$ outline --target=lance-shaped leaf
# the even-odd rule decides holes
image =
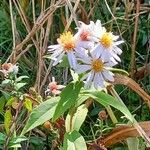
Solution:
[[[4,126],[7,134],[8,134],[10,130],[10,126],[12,121],[12,118],[11,109],[7,109],[9,110],[6,110],[4,117]]]
[[[83,84],[82,82],[74,82],[76,83],[71,83],[66,86],[62,92],[60,96],[61,97],[60,101],[59,101],[57,106],[53,117],[53,121],[54,121],[60,117],[67,109],[72,107],[77,101],[78,95]]]
[[[79,130],[85,119],[87,115],[88,110],[85,104],[84,104],[80,106],[79,106],[76,111],[76,112],[73,116],[72,118],[69,113],[68,115],[67,115],[65,123],[67,133],[68,132],[69,132],[73,130],[79,131]],[[70,124],[72,124],[71,129],[70,128]],[[73,121],[72,122],[72,123],[69,122]]]
[[[84,139],[80,134],[79,132],[74,130],[73,132],[67,133],[66,132],[64,140],[63,149],[61,150],[87,150],[86,144]]]
[[[110,105],[115,108],[122,112],[133,124],[134,120],[134,119],[132,115],[126,106],[121,102],[112,96],[101,91],[89,91],[91,92],[87,92],[87,96],[88,95],[97,101],[101,104],[105,106],[106,108],[109,104]]]
[[[55,98],[51,98],[43,102],[37,107],[34,109],[33,110],[22,132],[22,134],[24,134],[29,131],[38,126],[42,124],[46,121],[52,118],[57,104],[59,99],[61,98],[59,97],[53,97]]]

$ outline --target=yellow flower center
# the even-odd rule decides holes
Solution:
[[[95,72],[99,72],[103,70],[104,65],[102,61],[103,60],[98,59],[97,60],[93,60],[92,63],[92,68]]]
[[[103,46],[107,48],[111,46],[113,41],[112,33],[108,32],[104,33],[104,34],[100,40],[100,42],[101,42]]]
[[[63,46],[65,51],[72,51],[75,47],[75,41],[71,32],[69,31],[67,32],[66,32],[60,35],[60,38],[58,40],[59,43]]]

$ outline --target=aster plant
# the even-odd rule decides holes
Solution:
[[[118,40],[120,36],[116,36],[111,32],[107,32],[105,27],[103,27],[99,19],[95,23],[92,21],[87,25],[80,21],[79,24],[80,25],[77,29],[77,33],[74,35],[69,31],[62,34],[60,36],[57,40],[58,44],[56,45],[52,45],[48,47],[50,52],[52,53],[51,58],[53,61],[54,59],[53,66],[54,66],[61,62],[64,55],[67,54],[68,61],[70,66],[74,71],[80,75],[81,73],[85,75],[80,79],[83,80],[85,84],[85,88],[88,88],[93,87],[96,89],[98,89],[106,87],[106,83],[110,81],[113,82],[114,80],[114,75],[109,69],[118,64],[121,60],[119,56],[121,55],[122,51],[118,46],[119,45],[124,42],[122,41],[124,40]]]
[[[34,88],[30,89],[29,93],[23,94],[20,89],[26,85],[21,80],[29,77],[23,76],[17,77],[18,70],[18,66],[10,63],[2,65],[0,72],[2,72],[4,76],[4,80],[1,85],[2,88],[9,86],[13,87],[13,91],[11,95],[14,101],[17,99],[17,103],[20,107],[15,108],[17,113],[16,118],[13,123],[6,118],[12,118],[11,109],[15,106],[11,103],[5,114],[5,130],[8,135],[14,134],[16,137],[16,131],[15,127],[10,130],[11,125],[16,125],[20,109],[25,108],[29,114],[28,120],[23,127],[21,125],[21,133],[19,130],[19,136],[14,138],[23,140],[18,140],[17,144],[21,147],[21,142],[29,140],[24,136],[30,136],[31,131],[29,135],[26,133],[41,125],[46,129],[46,134],[58,133],[58,137],[54,140],[58,143],[57,148],[64,150],[87,150],[87,143],[84,138],[80,133],[80,129],[85,120],[88,113],[88,108],[95,100],[107,110],[111,120],[114,124],[118,123],[117,119],[112,110],[111,106],[123,113],[124,117],[123,117],[126,122],[130,121],[131,123],[147,143],[150,144],[150,139],[139,125],[123,102],[121,100],[117,94],[114,97],[108,94],[109,87],[114,93],[112,84],[115,80],[115,75],[113,71],[118,70],[114,67],[121,61],[120,55],[123,53],[119,46],[125,41],[120,40],[119,36],[115,35],[111,32],[106,30],[102,25],[100,19],[95,22],[91,21],[88,25],[80,21],[75,34],[74,34],[69,31],[62,33],[57,40],[57,44],[48,46],[48,55],[50,55],[51,62],[53,67],[61,63],[66,55],[73,81],[63,85],[57,83],[54,76],[43,91],[44,95],[39,95]],[[6,142],[4,144],[5,138],[3,138],[4,149],[8,148],[13,139],[6,138]],[[103,121],[108,118],[108,114],[104,111],[99,114],[99,118]],[[120,72],[128,74],[124,70],[118,69]],[[106,149],[105,144],[100,147],[105,150]],[[49,142],[48,135],[45,140]],[[10,78],[12,74],[14,78]],[[16,144],[14,141],[13,146]]]

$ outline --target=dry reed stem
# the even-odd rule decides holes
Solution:
[[[75,3],[75,5],[73,9],[73,11],[71,11],[71,15],[67,22],[67,24],[65,28],[65,30],[66,32],[69,28],[71,24],[72,20],[73,19],[74,19],[77,26],[78,26],[78,23],[77,18],[75,13],[77,9],[80,2],[80,0],[77,0]],[[70,6],[70,10],[72,8],[72,4],[71,7],[69,2],[67,5],[69,8]]]
[[[104,0],[107,8],[111,15],[112,15],[112,19],[113,17],[116,24],[119,32],[120,37],[122,38],[121,30],[120,29],[117,21],[116,18],[112,12],[107,2],[107,0]]]
[[[73,7],[70,1],[71,0],[66,0],[66,3],[69,9],[70,9],[71,15],[74,20],[77,27],[79,26],[79,25],[76,14],[75,15],[75,10],[76,10],[78,5],[80,1],[81,0],[77,0],[77,1],[75,5],[73,9]]]
[[[28,33],[30,33],[30,31],[31,29],[27,19],[24,13],[24,12],[21,7],[19,3],[14,0],[13,1],[14,3],[18,12],[23,23]],[[33,39],[35,38],[31,37],[32,40],[37,50],[39,50],[39,46],[37,41]],[[15,48],[14,50],[18,53],[21,53],[20,52],[23,54],[22,51],[18,52]],[[12,60],[14,61],[15,64],[16,62],[16,60]]]
[[[114,15],[115,16],[116,10],[116,6],[118,2],[118,0],[115,0],[112,11],[112,15],[113,13],[112,20],[114,17],[113,17]],[[112,31],[113,23],[113,21],[112,21],[110,25],[110,31]]]
[[[15,28],[15,23],[13,15],[12,2],[13,1],[9,0],[10,13],[11,19],[12,32],[13,38],[13,46],[12,55],[11,55],[14,60],[16,56],[15,46],[16,48],[16,41],[15,30],[16,26]]]
[[[39,69],[38,69],[35,87],[37,86],[38,88],[39,93],[40,91],[40,79],[42,72],[43,65],[46,69],[46,66],[42,58],[43,52],[42,53],[43,47],[42,38],[43,34],[42,31],[43,31],[41,27],[41,38],[40,46],[38,43],[33,37],[34,34],[37,34],[37,31],[51,15],[52,14],[53,14],[55,10],[59,7],[62,2],[62,1],[57,2],[57,3],[50,6],[45,12],[45,15],[44,12],[43,13],[42,11],[40,16],[44,16],[40,19],[38,18],[32,29],[31,31],[31,29],[27,19],[18,1],[13,0],[19,14],[21,18],[24,25],[25,26],[28,33],[28,34],[24,40],[18,45],[17,45],[15,49],[13,49],[12,53],[9,58],[10,60],[12,56],[13,56],[15,52],[20,53],[21,52],[21,55],[19,54],[19,57],[17,57],[17,61],[21,56],[22,54],[23,54],[28,50],[30,49],[26,48],[23,53],[21,50],[23,45],[31,38],[35,46],[38,53],[39,61],[38,66],[39,64]],[[33,20],[35,20],[35,14],[33,14]],[[42,9],[44,9],[44,4],[43,2]],[[13,62],[16,63],[16,61],[14,58]],[[35,13],[34,8],[33,9],[33,13]],[[48,43],[48,39],[47,37],[47,41]]]
[[[43,52],[44,54],[48,45],[49,36],[52,23],[53,19],[53,14],[51,14],[48,19],[47,24],[45,36],[43,44]],[[46,68],[46,72],[44,78],[39,87],[39,94],[41,92],[42,88],[46,82],[48,76],[50,72],[52,65],[52,63],[50,63],[50,65],[49,65],[47,70]],[[50,4],[51,5],[49,6],[54,5],[55,1],[56,0],[52,0]]]
[[[88,16],[88,21],[93,14],[94,10],[94,9],[97,5],[95,4],[98,3],[99,0],[95,0],[97,1],[93,1],[93,5],[91,5],[92,7],[90,9],[90,13],[89,11],[87,18]]]
[[[134,74],[136,70],[136,63],[135,59],[136,47],[136,43],[138,28],[138,22],[139,18],[140,4],[140,0],[137,0],[136,3],[136,11],[135,24],[134,28],[133,41],[131,44],[131,48],[132,46],[131,51],[131,63],[130,61],[131,65],[131,70],[130,68],[131,72],[130,75],[131,73],[131,78],[135,77],[134,76]]]
[[[61,6],[64,1],[65,0],[58,0],[60,1],[56,1],[58,2],[48,8],[44,13],[39,16],[37,20],[32,29],[22,42],[16,46],[15,50],[17,51],[21,50],[21,49],[30,39],[30,38],[34,36],[34,35],[46,21],[49,17],[50,15],[54,13],[57,8]]]
[[[45,35],[44,41],[43,44],[43,51],[45,52],[46,49],[48,45],[49,36],[50,32],[53,19],[53,14],[51,14],[48,19],[47,24]],[[52,0],[50,4],[50,6],[54,5],[55,1],[56,0]]]
[[[146,143],[147,141],[147,143],[150,147],[150,139],[148,135],[146,133],[134,118],[133,116],[133,120],[132,124],[136,130],[137,130],[139,134],[145,141]],[[110,87],[109,90],[114,97],[116,97],[120,102],[121,100],[121,104],[122,102],[125,107],[126,107],[126,106],[118,94],[113,87]]]

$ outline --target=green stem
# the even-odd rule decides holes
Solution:
[[[73,129],[73,117],[75,112],[75,108],[70,108],[69,115],[70,113],[70,120],[69,131],[71,132]]]
[[[150,146],[150,139],[146,133],[141,127],[135,119],[133,116],[133,125],[138,132],[141,136],[147,143],[148,146]],[[115,87],[110,87],[109,90],[111,94],[115,97],[126,107],[126,106],[118,94],[114,88]]]
[[[110,106],[107,106],[106,109],[111,119],[114,124],[118,123],[118,121],[113,112]]]

